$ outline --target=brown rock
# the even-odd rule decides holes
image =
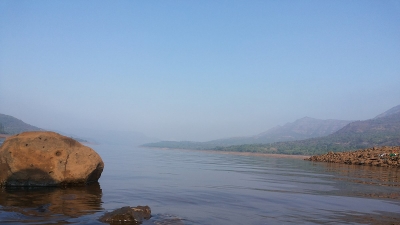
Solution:
[[[100,156],[92,149],[79,143],[71,138],[52,132],[34,131],[36,132],[25,132],[14,136],[8,137],[0,148],[0,186],[50,186],[73,185],[82,185],[98,181],[104,168],[104,164]]]
[[[149,206],[142,206],[132,207],[126,206],[104,214],[99,220],[102,222],[104,222],[112,224],[128,223],[133,224],[141,224],[144,219],[148,220],[151,216],[151,210]]]

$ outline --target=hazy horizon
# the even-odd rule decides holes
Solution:
[[[139,132],[151,137],[167,140],[203,141],[231,137],[256,135],[278,125],[283,125],[306,116],[319,119],[361,120],[370,119],[400,103],[400,1],[157,1],[0,1],[0,112],[17,118],[38,127],[72,133],[84,130]]]

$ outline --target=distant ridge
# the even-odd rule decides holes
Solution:
[[[342,128],[348,124],[353,121],[341,120],[330,119],[324,120],[316,119],[308,117],[304,117],[295,121],[291,123],[288,123],[283,126],[276,127],[255,136],[255,140],[256,139],[260,140],[259,143],[269,143],[281,141],[301,140],[316,137],[326,136],[335,132]]]
[[[39,128],[26,123],[12,116],[7,115],[3,114],[0,114],[0,133],[3,134],[7,134],[11,135],[27,131],[43,131],[44,129]]]
[[[376,118],[374,119],[379,118],[387,116],[398,113],[400,112],[400,105],[396,106],[375,117]]]
[[[214,150],[228,151],[261,152],[270,153],[293,154],[301,154],[308,155],[321,154],[330,151],[346,151],[379,146],[400,146],[400,114],[397,110],[400,106],[396,106],[372,119],[361,121],[357,121],[350,123],[334,133],[327,136],[302,140],[286,142],[281,142],[266,144],[239,145],[224,147],[218,147]]]
[[[225,147],[234,145],[253,144],[264,144],[276,142],[300,140],[317,137],[325,136],[333,133],[350,123],[352,121],[330,119],[326,120],[315,119],[308,117],[304,117],[293,122],[285,124],[285,125],[272,128],[260,134],[248,137],[240,137],[221,139],[204,142],[197,142],[183,141],[179,142],[173,141],[164,141],[142,145],[148,147],[172,148],[189,149],[213,149],[217,147]]]
[[[324,153],[331,151],[345,151],[378,146],[400,146],[400,105],[399,105],[388,110],[372,119],[352,122],[348,121],[328,120],[319,120],[307,117],[295,121],[280,127],[276,127],[253,137],[224,139],[205,142],[161,142],[145,144],[144,146],[148,147],[177,148],[228,151],[294,154],[312,155]],[[312,138],[306,138],[307,136]],[[229,144],[235,142],[235,144]]]

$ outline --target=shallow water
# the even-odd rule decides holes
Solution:
[[[134,147],[102,145],[91,145],[101,155],[105,163],[105,169],[97,185],[82,188],[18,189],[0,189],[0,223],[13,224],[102,224],[96,220],[105,212],[124,206],[150,205],[153,218],[143,224],[158,224],[169,221],[169,224],[322,224],[396,224],[400,219],[400,181],[398,169],[383,168],[317,163],[295,159],[231,155],[192,151],[151,149]]]

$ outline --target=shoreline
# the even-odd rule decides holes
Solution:
[[[225,151],[209,150],[204,150],[186,149],[166,148],[146,147],[142,147],[145,148],[155,149],[164,150],[174,150],[189,151],[193,151],[209,153],[218,154],[241,155],[239,156],[255,156],[262,157],[281,158],[288,158],[299,159],[303,160],[311,157],[312,156],[302,155],[294,155],[282,154],[266,153],[246,152]]]
[[[10,136],[12,135],[6,134],[0,134],[0,139],[5,139]]]
[[[381,147],[376,147],[361,149],[355,151],[341,152],[329,152],[325,154],[319,155],[315,155],[309,158],[308,161],[320,162],[335,163],[342,164],[355,165],[368,166],[387,167],[400,168],[400,159],[399,154],[400,150],[400,146],[379,146]]]

